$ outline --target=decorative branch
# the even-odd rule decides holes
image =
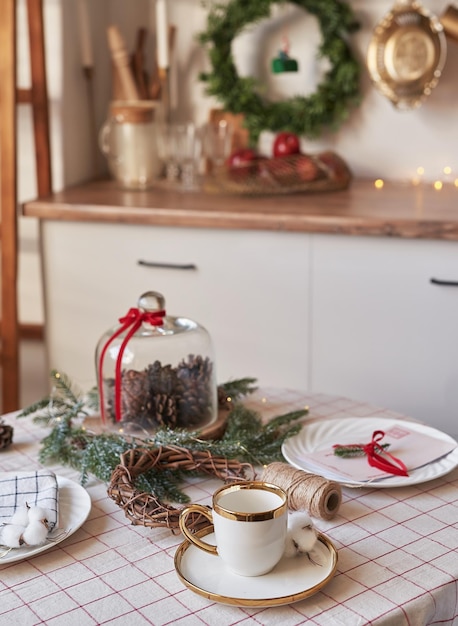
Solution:
[[[32,416],[33,421],[52,428],[42,441],[39,459],[41,463],[58,462],[80,471],[82,485],[86,484],[91,474],[108,483],[122,456],[141,447],[142,451],[177,448],[192,455],[203,455],[213,464],[232,462],[239,464],[265,464],[282,459],[281,446],[285,439],[297,433],[302,425],[297,421],[306,414],[306,410],[295,411],[275,418],[267,424],[263,424],[260,415],[239,403],[242,397],[255,390],[254,384],[257,379],[247,378],[231,381],[219,387],[219,397],[226,404],[230,393],[232,408],[228,416],[226,431],[220,440],[203,440],[198,430],[161,428],[149,437],[141,438],[106,432],[96,434],[84,428],[84,418],[93,414],[98,402],[95,390],[85,395],[73,385],[66,375],[54,370],[50,373],[55,384],[51,395],[23,410],[17,417]],[[183,476],[196,474],[197,467],[182,466],[158,470],[154,467],[135,478],[135,488],[153,493],[159,500],[166,499],[185,503],[188,497],[177,487]]]

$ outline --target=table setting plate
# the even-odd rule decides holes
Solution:
[[[197,594],[218,603],[242,607],[269,607],[290,604],[306,598],[317,592],[331,580],[336,570],[338,557],[335,547],[327,537],[319,533],[312,559],[306,554],[294,557],[283,557],[273,570],[261,576],[248,577],[235,574],[227,569],[219,557],[205,552],[186,540],[178,547],[175,556],[175,567],[178,577],[184,585]],[[199,536],[205,536],[208,543],[214,543],[213,527],[211,526],[199,531]]]
[[[91,510],[91,499],[86,489],[76,482],[64,477],[56,476],[58,488],[59,508],[59,518],[58,527],[50,534],[48,539],[45,544],[38,546],[15,548],[7,552],[4,556],[0,556],[0,566],[10,563],[23,560],[34,556],[52,548],[66,539],[78,530],[86,520]]]
[[[458,443],[449,435],[437,429],[418,422],[373,416],[368,418],[354,417],[331,419],[324,419],[305,424],[300,432],[287,440],[282,445],[282,453],[288,463],[297,468],[308,472],[317,473],[317,466],[307,461],[307,455],[330,448],[336,444],[369,442],[374,431],[378,430],[387,431],[394,426],[401,425],[411,431],[432,437],[456,446],[451,452],[435,461],[428,463],[409,472],[409,476],[388,476],[377,480],[365,481],[346,479],[339,479],[335,474],[331,474],[324,468],[319,472],[323,477],[339,482],[343,485],[353,487],[389,488],[394,487],[403,487],[418,484],[444,476],[458,466]]]

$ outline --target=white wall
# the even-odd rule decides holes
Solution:
[[[350,4],[363,27],[349,42],[362,66],[362,105],[353,111],[347,123],[335,134],[326,133],[317,141],[303,140],[303,148],[313,152],[325,147],[335,150],[345,158],[356,176],[411,180],[419,166],[425,167],[425,178],[432,180],[442,175],[443,166],[449,165],[458,174],[458,125],[456,106],[458,95],[458,43],[447,41],[447,61],[438,86],[419,109],[400,112],[372,86],[365,64],[368,45],[375,25],[394,4],[394,0],[350,0]],[[81,67],[76,0],[45,0],[48,56],[47,60],[52,120],[53,180],[55,189],[87,179],[105,170],[105,163],[98,150],[90,116],[94,110],[95,128],[99,129],[104,121],[110,96],[111,67],[106,41],[106,26],[112,22],[119,26],[129,49],[133,49],[137,27],[154,27],[154,0],[89,0],[95,67],[92,106]],[[205,94],[204,85],[198,81],[198,73],[208,68],[207,56],[196,41],[196,35],[206,27],[206,12],[200,0],[168,0],[169,21],[177,26],[177,44],[172,77],[177,104],[172,116],[177,120],[193,119],[200,124],[206,120],[209,109],[220,104]],[[22,321],[42,321],[41,287],[36,239],[37,225],[29,218],[21,218],[20,295],[20,315]],[[291,51],[301,64],[312,65],[319,33],[310,26],[314,18],[296,7],[289,7],[296,15],[290,30]],[[35,196],[33,184],[33,150],[30,146],[30,121],[23,110],[20,119],[20,200]],[[249,72],[255,34],[251,37],[242,37],[233,44],[240,74]],[[425,0],[425,6],[439,16],[449,4],[448,0]],[[268,133],[262,139],[261,148],[267,150],[271,138]],[[151,34],[148,53],[150,58],[154,48],[154,38]],[[27,66],[27,53],[20,56],[20,67]],[[274,77],[270,77],[270,89],[275,90]],[[304,93],[311,85],[304,84]]]

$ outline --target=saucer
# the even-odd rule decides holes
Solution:
[[[337,552],[330,540],[319,533],[312,560],[306,555],[288,558],[283,557],[273,570],[263,576],[249,577],[237,575],[228,570],[219,557],[205,552],[186,540],[178,547],[175,556],[175,568],[180,581],[192,591],[210,600],[228,605],[248,607],[269,607],[290,604],[309,597],[318,591],[332,579],[337,566]],[[199,531],[199,536],[207,536],[208,543],[214,543],[213,527],[211,526]]]

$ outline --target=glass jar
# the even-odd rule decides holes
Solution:
[[[138,308],[133,308],[120,320],[120,325],[106,332],[98,342],[96,350],[96,367],[102,422],[105,427],[122,432],[151,433],[162,427],[196,429],[209,425],[217,419],[217,386],[212,342],[208,332],[193,320],[183,317],[173,317],[166,314],[164,297],[158,292],[146,292],[138,299]]]
[[[159,177],[160,169],[160,163],[157,153],[155,125],[154,121],[156,104],[152,101],[139,101],[133,102],[113,101],[110,106],[109,116],[102,128],[99,135],[99,147],[107,158],[110,173],[122,188],[140,190],[150,188]]]

